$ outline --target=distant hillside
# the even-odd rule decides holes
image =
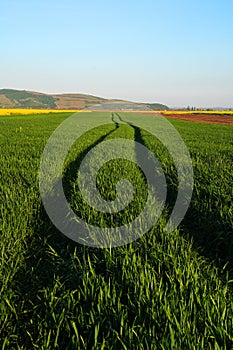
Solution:
[[[65,109],[70,110],[74,109],[81,110],[79,109],[116,110],[165,110],[170,108],[162,104],[156,103],[140,103],[121,100],[107,99],[102,98],[90,95],[80,94],[47,94],[22,90],[4,89],[0,89],[0,108],[23,108],[54,109]]]

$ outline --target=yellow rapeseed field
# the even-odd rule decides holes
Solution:
[[[91,112],[91,110],[65,110],[45,109],[8,109],[0,108],[0,116],[19,115],[43,114],[58,113],[71,112],[69,113],[84,112]],[[162,110],[158,111],[153,111],[157,113],[162,113],[166,115],[183,114],[183,115],[194,114],[212,114],[225,115],[223,114],[233,115],[233,110],[194,110],[196,111],[189,110],[191,111],[183,110]]]
[[[59,113],[64,112],[68,112],[72,113],[81,112],[81,110],[64,110],[42,109],[0,109],[0,116],[19,115],[23,115],[40,114]]]
[[[223,114],[233,115],[233,110],[199,110],[191,111],[193,110],[187,111],[172,110],[169,110],[165,111],[161,111],[162,113],[168,115],[173,114],[185,114],[212,114],[225,115]]]

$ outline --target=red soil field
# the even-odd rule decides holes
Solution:
[[[226,115],[206,114],[190,114],[186,115],[182,114],[174,114],[168,115],[161,113],[160,114],[165,116],[165,117],[178,119],[181,120],[191,121],[198,122],[210,123],[214,124],[218,124],[233,125],[233,115]]]

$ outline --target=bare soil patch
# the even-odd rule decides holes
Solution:
[[[233,125],[233,116],[231,115],[227,115],[207,114],[190,114],[186,115],[182,114],[172,114],[166,115],[162,113],[159,114],[166,116],[164,117],[179,119],[179,120],[183,120],[197,122],[209,123],[214,124],[218,124]]]

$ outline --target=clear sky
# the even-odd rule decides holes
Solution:
[[[0,0],[0,26],[1,44],[0,67],[0,88],[13,88],[40,91],[50,93],[76,92],[92,94],[99,96],[129,99],[134,101],[159,102],[172,106],[194,106],[201,107],[214,106],[233,107],[233,0],[146,0],[140,1],[134,0],[90,0],[84,1],[76,0]]]

